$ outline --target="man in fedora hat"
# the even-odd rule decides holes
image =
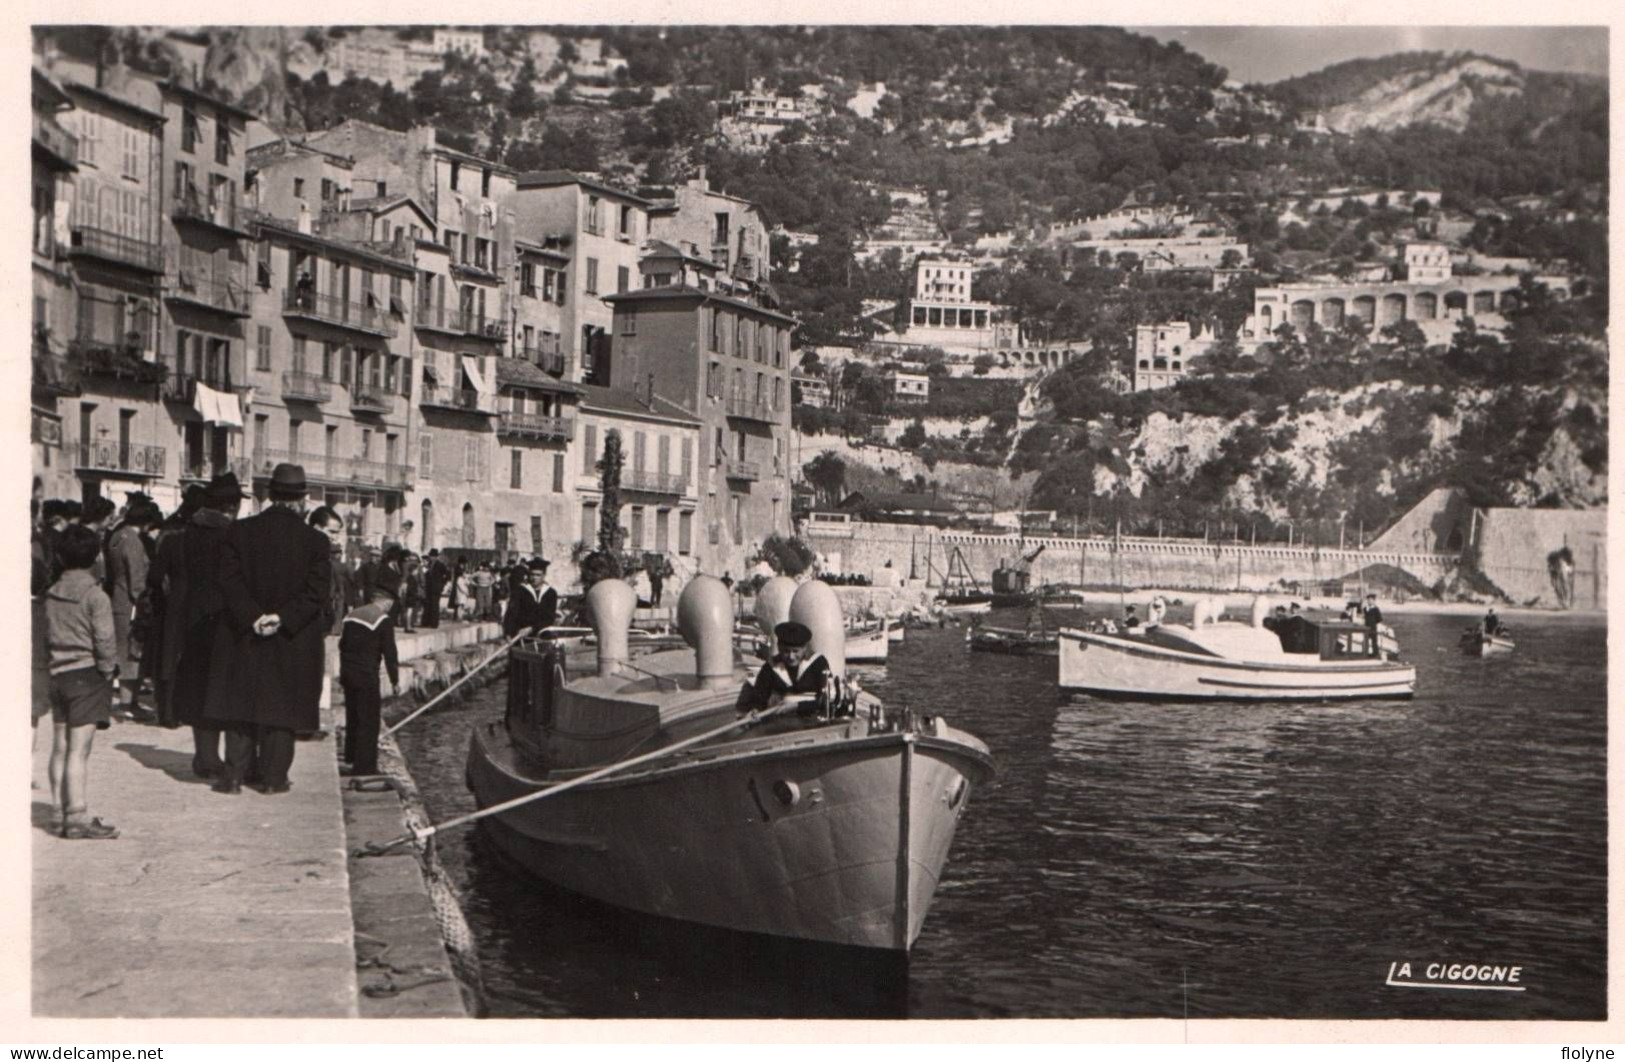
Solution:
[[[324,616],[330,589],[330,545],[325,535],[306,524],[302,513],[307,487],[303,467],[284,462],[274,468],[269,485],[270,504],[265,511],[230,526],[222,542],[219,577],[225,608],[211,658],[205,717],[226,729],[226,765],[216,791],[236,794],[251,770],[267,794],[289,790],[288,772],[294,757],[294,732],[319,730],[319,704],[324,666]]]
[[[222,775],[221,729],[203,718],[216,631],[226,608],[218,577],[221,547],[227,529],[234,521],[246,496],[234,473],[227,472],[213,478],[200,492],[197,508],[180,528],[162,538],[149,580],[162,603],[161,614],[155,621],[160,631],[154,674],[161,720],[191,727],[194,741],[193,772],[201,778],[214,779]]]
[[[545,583],[549,562],[533,557],[524,568],[524,580],[516,585],[508,604],[503,623],[504,635],[510,638],[524,629],[540,630],[554,625],[557,621],[558,599],[556,591]]]

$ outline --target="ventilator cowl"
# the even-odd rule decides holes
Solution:
[[[733,599],[728,587],[714,576],[698,575],[689,582],[679,598],[677,610],[678,629],[688,644],[696,651],[696,674],[702,686],[718,686],[732,681],[734,669],[733,624]]]
[[[773,629],[790,618],[791,603],[798,589],[796,581],[789,576],[777,575],[766,581],[757,594],[755,614],[759,628],[770,645],[770,653],[776,654],[778,649]]]
[[[592,586],[586,596],[585,604],[598,644],[598,673],[601,677],[614,675],[618,665],[629,660],[628,632],[637,601],[636,594],[630,585],[620,579],[610,578],[601,580]]]
[[[845,652],[845,623],[839,599],[833,588],[821,580],[815,579],[802,584],[796,591],[791,603],[789,619],[806,625],[812,632],[811,650],[824,655],[832,673],[841,677],[846,675]]]

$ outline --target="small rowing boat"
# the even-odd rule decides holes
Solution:
[[[1460,639],[1459,644],[1465,654],[1472,657],[1484,657],[1509,654],[1514,651],[1516,644],[1514,640],[1504,628],[1494,633],[1486,633],[1481,626],[1476,625],[1464,631]]]

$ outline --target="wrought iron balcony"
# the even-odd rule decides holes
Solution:
[[[770,424],[779,423],[780,417],[769,403],[750,399],[742,395],[729,395],[726,404],[727,416]]]
[[[164,270],[164,253],[160,245],[88,226],[74,226],[71,232],[72,239],[70,253],[77,256],[88,256],[136,268],[149,273],[161,274]]]
[[[505,435],[532,438],[568,440],[573,436],[573,422],[571,418],[510,411],[504,411],[500,413],[499,432]]]
[[[250,290],[240,277],[236,279],[217,277],[190,279],[183,274],[176,281],[175,287],[165,294],[168,299],[211,309],[234,317],[245,318],[250,315]]]
[[[69,449],[75,453],[75,470],[103,472],[143,478],[161,477],[165,470],[166,448],[147,444],[122,443],[115,439],[82,440],[69,444]]]
[[[332,399],[332,384],[317,374],[294,371],[285,371],[282,375],[282,388],[281,393],[284,400],[293,400],[324,404]]]
[[[521,350],[521,357],[554,376],[567,377],[571,375],[572,359],[563,353],[555,350],[545,349],[532,345],[526,345]]]
[[[380,386],[362,383],[356,383],[350,389],[350,405],[352,410],[382,413],[390,413],[394,407],[394,396],[392,392]]]
[[[146,343],[138,334],[132,333],[121,341],[109,341],[91,337],[74,338],[69,345],[69,360],[81,379],[92,376],[106,377],[148,384],[161,384],[167,375],[166,366],[155,361],[148,361],[141,355]]]
[[[36,112],[33,116],[33,135],[34,157],[60,170],[74,170],[78,161],[78,138],[65,129],[51,117]]]
[[[205,193],[195,187],[179,191],[171,214],[177,221],[189,221],[209,226],[236,235],[246,235],[246,230],[239,224],[238,209],[224,194]]]
[[[33,354],[33,369],[32,386],[48,394],[60,397],[82,394],[79,378],[79,367],[67,357],[53,353],[46,347],[36,345]]]
[[[285,293],[283,311],[285,315],[305,318],[370,334],[393,338],[397,333],[396,324],[382,307],[355,303],[335,296],[318,294],[307,290],[293,290]]]
[[[167,366],[166,377],[162,387],[163,398],[190,404],[194,400],[197,384],[201,383],[213,390],[232,394],[245,385],[233,382],[227,373],[218,373],[211,375],[180,371]]]
[[[421,387],[419,402],[420,406],[480,413],[493,413],[488,400],[483,400],[480,392],[473,389],[461,389],[440,385],[426,384]]]
[[[250,457],[234,456],[219,460],[207,455],[184,458],[180,477],[182,481],[208,481],[216,476],[231,472],[243,484],[249,483],[254,472],[254,462]]]
[[[348,460],[340,457],[268,448],[255,448],[251,460],[253,477],[260,479],[268,479],[278,464],[289,463],[298,465],[303,469],[308,480],[327,485],[348,485],[351,481],[351,474]]]
[[[686,480],[682,475],[630,469],[623,469],[621,475],[621,485],[624,489],[656,494],[681,495],[685,492]]]
[[[358,485],[400,490],[406,489],[412,484],[413,472],[411,466],[387,462],[380,462],[362,459],[350,459],[348,463],[352,482]]]
[[[745,460],[730,460],[724,462],[725,477],[729,479],[754,482],[761,478],[760,466],[757,462]]]

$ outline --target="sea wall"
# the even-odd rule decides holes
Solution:
[[[1383,564],[1404,570],[1429,587],[1451,573],[1461,562],[1458,554],[1213,543],[1189,540],[1040,538],[968,533],[897,524],[855,522],[841,527],[807,527],[806,538],[831,570],[871,575],[889,563],[904,576],[926,579],[939,586],[953,550],[958,549],[975,577],[987,586],[997,565],[1045,546],[1031,567],[1033,584],[1048,582],[1102,586],[1183,588],[1222,591],[1268,591],[1286,583],[1345,579],[1371,565]]]
[[[1605,609],[1607,596],[1606,510],[1486,509],[1480,516],[1475,537],[1477,568],[1515,604],[1550,608]],[[1552,555],[1566,547],[1572,559],[1572,570],[1565,571]]]

